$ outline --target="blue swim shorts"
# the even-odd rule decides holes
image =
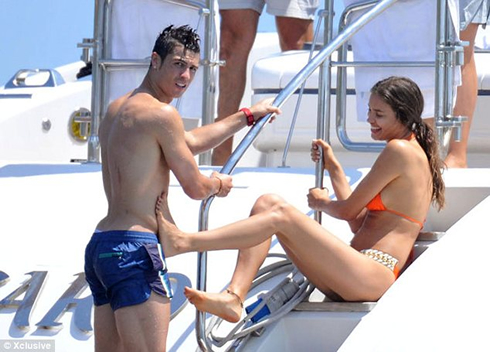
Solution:
[[[127,306],[143,303],[150,297],[151,291],[165,297],[172,298],[172,293],[164,255],[160,245],[155,234],[151,233],[130,231],[100,231],[96,230],[86,248],[85,255],[85,275],[93,296],[95,307],[110,303],[113,310]]]

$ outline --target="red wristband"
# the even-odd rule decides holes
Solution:
[[[247,126],[251,126],[255,124],[255,120],[253,115],[249,109],[247,108],[241,108],[239,111],[243,112],[245,114],[247,121]]]

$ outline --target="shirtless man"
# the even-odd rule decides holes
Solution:
[[[269,100],[260,102],[250,108],[250,113],[238,112],[222,121],[186,132],[180,115],[170,102],[184,93],[194,77],[199,65],[199,38],[195,31],[187,26],[177,27],[169,26],[159,36],[152,51],[149,70],[140,86],[136,89],[111,103],[99,131],[101,147],[103,183],[108,202],[108,213],[99,223],[86,250],[85,259],[85,273],[94,298],[95,351],[165,351],[170,315],[170,299],[172,295],[163,251],[160,245],[165,234],[161,232],[157,237],[157,224],[154,211],[155,201],[159,195],[163,195],[165,219],[173,223],[167,202],[170,174],[170,170],[174,173],[186,194],[193,199],[204,199],[213,195],[224,198],[232,188],[231,176],[214,172],[208,177],[201,174],[195,161],[194,155],[212,148],[231,136],[245,126],[270,113],[279,113],[278,108],[271,105]]]

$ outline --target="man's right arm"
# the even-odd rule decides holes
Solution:
[[[171,105],[166,105],[158,110],[154,128],[153,131],[162,150],[165,159],[170,169],[175,175],[186,194],[193,199],[204,199],[212,195],[223,197],[227,195],[232,187],[231,177],[228,175],[220,174],[216,172],[209,177],[205,176],[201,173],[193,156],[185,140],[185,132],[181,117],[175,109]]]

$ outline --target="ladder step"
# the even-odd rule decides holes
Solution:
[[[293,310],[296,311],[326,312],[369,312],[376,306],[376,302],[333,302],[329,301],[323,302],[311,302],[305,301],[298,304]]]
[[[445,232],[441,232],[435,231],[433,232],[420,232],[418,236],[417,241],[436,241],[443,237],[445,234]]]

